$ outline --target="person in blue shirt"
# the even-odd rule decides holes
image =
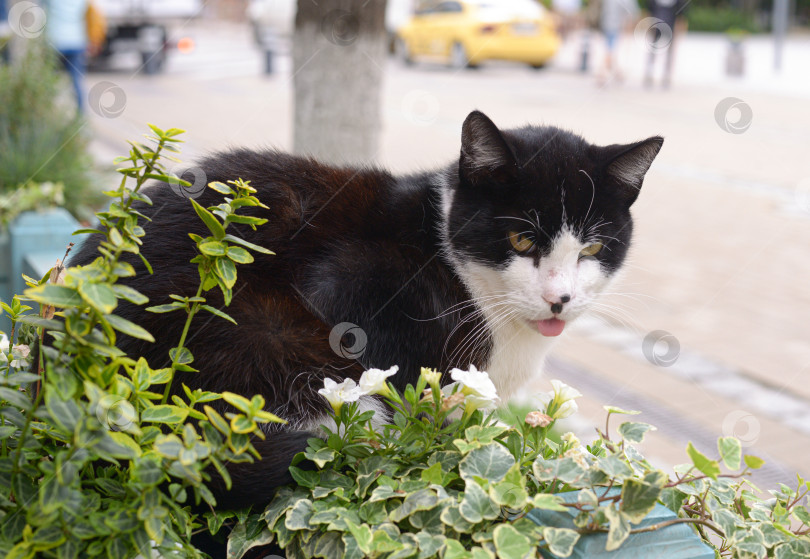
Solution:
[[[64,66],[71,78],[76,98],[79,113],[83,113],[83,93],[82,82],[86,69],[85,53],[88,44],[86,24],[87,0],[48,0],[45,5],[47,14],[46,27],[46,35],[49,42],[57,51]]]
[[[0,63],[10,64],[10,50],[11,28],[8,19],[8,8],[6,4],[6,0],[0,0]]]

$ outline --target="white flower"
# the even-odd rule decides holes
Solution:
[[[12,356],[13,360],[11,361],[10,366],[16,368],[25,368],[28,364],[28,360],[30,353],[30,349],[28,345],[19,344],[12,346]]]
[[[581,397],[582,395],[579,391],[557,379],[554,379],[550,381],[551,383],[555,394],[562,402],[572,400]]]
[[[567,444],[567,446],[574,448],[579,448],[581,445],[581,443],[577,436],[572,432],[567,432],[561,436],[561,440]]]
[[[337,414],[343,404],[357,401],[363,394],[363,392],[352,379],[345,379],[342,383],[338,383],[330,378],[324,378],[324,387],[317,392],[325,397]]]
[[[431,388],[438,389],[441,380],[442,373],[428,368],[423,367],[421,370],[421,375],[427,383]]]
[[[10,343],[8,338],[3,333],[0,339],[0,351],[4,353],[8,353]]]
[[[361,376],[359,382],[359,387],[362,393],[366,395],[379,394],[385,395],[390,392],[386,380],[387,378],[392,376],[398,372],[398,366],[395,365],[387,370],[383,370],[374,368],[366,370]]]
[[[566,418],[578,412],[578,406],[576,402],[572,400],[570,400],[563,403],[558,409],[555,413],[555,418],[560,419]]]
[[[461,388],[461,392],[465,394],[465,411],[470,412],[475,409],[493,407],[495,406],[498,399],[496,387],[492,382],[487,373],[476,369],[474,365],[470,365],[469,371],[464,371],[456,368],[451,370],[451,377]]]
[[[536,394],[535,399],[545,407],[547,414],[555,419],[560,419],[568,417],[578,411],[578,407],[574,399],[583,396],[580,392],[564,383],[556,379],[550,381],[553,388],[552,392]]]

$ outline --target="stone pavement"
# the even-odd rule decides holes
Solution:
[[[604,420],[603,403],[643,410],[638,419],[659,425],[644,447],[651,459],[663,466],[685,461],[687,439],[709,454],[717,436],[736,434],[750,451],[770,460],[757,479],[770,487],[776,480],[791,484],[797,470],[810,478],[810,168],[808,161],[810,142],[810,86],[806,65],[810,44],[804,36],[789,40],[783,74],[775,75],[770,68],[771,46],[763,37],[749,40],[749,76],[739,81],[722,76],[725,38],[709,35],[688,35],[679,47],[674,86],[669,90],[644,90],[640,80],[645,51],[629,37],[621,44],[626,81],[597,88],[595,78],[575,72],[579,43],[575,37],[547,70],[539,72],[508,64],[489,64],[476,71],[453,72],[439,66],[419,65],[410,70],[390,61],[384,87],[384,129],[379,161],[401,172],[430,168],[458,156],[460,123],[472,108],[482,109],[503,127],[542,122],[571,129],[598,143],[626,142],[661,133],[666,139],[635,207],[635,242],[625,275],[592,318],[573,325],[559,343],[547,378],[561,378],[582,390],[581,412],[569,425],[586,439]],[[288,57],[279,59],[280,74],[270,77],[260,76],[261,59],[242,30],[224,27],[213,30],[189,28],[199,47],[197,53],[171,60],[168,75],[149,78],[120,73],[92,75],[89,85],[108,80],[125,93],[125,109],[117,118],[103,118],[91,112],[97,157],[106,160],[125,149],[123,141],[142,134],[146,122],[189,129],[186,158],[229,145],[290,147],[292,96]],[[644,338],[660,330],[674,345],[648,343],[644,357]],[[719,104],[731,96],[738,105],[716,113]],[[737,122],[750,109],[750,126]],[[548,390],[546,378],[535,386]]]

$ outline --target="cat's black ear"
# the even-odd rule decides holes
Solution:
[[[607,176],[617,182],[619,186],[619,195],[630,205],[634,202],[638,195],[646,173],[663,145],[663,137],[655,136],[642,141],[626,145],[616,145],[605,147],[605,156],[604,171]]]
[[[517,175],[517,165],[513,154],[497,127],[486,115],[479,111],[472,111],[465,120],[462,127],[462,139],[460,163],[459,169],[461,177],[472,184],[497,183],[505,184],[515,179]]]

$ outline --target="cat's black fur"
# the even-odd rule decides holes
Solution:
[[[203,314],[194,319],[187,342],[200,373],[180,374],[173,388],[182,386],[265,396],[268,410],[290,421],[291,427],[275,427],[265,440],[253,442],[264,458],[254,464],[232,465],[233,490],[214,487],[219,505],[225,508],[267,504],[277,485],[291,481],[287,470],[292,456],[304,449],[311,433],[295,429],[296,424],[325,415],[328,403],[317,393],[325,377],[358,379],[365,368],[398,365],[401,371],[391,379],[398,388],[414,381],[422,365],[446,371],[453,367],[486,366],[491,344],[473,344],[477,351],[459,350],[462,341],[482,324],[473,306],[456,306],[472,298],[450,263],[449,254],[499,268],[512,252],[506,237],[510,225],[495,216],[519,216],[530,210],[542,216],[543,236],[538,231],[536,258],[540,258],[564,219],[581,218],[589,213],[602,218],[605,249],[598,256],[606,270],[616,270],[624,259],[632,230],[629,211],[645,173],[663,142],[658,136],[635,144],[595,147],[576,135],[553,127],[526,127],[500,132],[484,114],[474,111],[463,124],[461,159],[439,172],[397,177],[377,168],[339,168],[275,151],[231,150],[198,162],[208,181],[248,180],[269,209],[250,212],[270,220],[255,232],[243,226],[234,234],[275,251],[275,256],[257,255],[254,263],[238,267],[239,277],[228,312],[239,325]],[[188,263],[197,253],[187,233],[208,234],[189,202],[165,184],[154,184],[146,191],[155,205],[134,204],[153,221],[143,224],[148,236],[141,251],[155,269],[150,276],[138,258],[128,258],[139,274],[126,282],[149,297],[151,306],[169,302],[169,294],[194,295],[199,281],[196,265]],[[123,302],[115,312],[147,328],[158,342],[152,343],[121,337],[121,346],[128,354],[145,356],[152,367],[168,366],[168,350],[178,342],[186,314],[152,314]],[[365,350],[356,360],[334,351],[329,340],[331,329],[341,323],[359,324],[368,339]],[[88,242],[70,264],[86,264],[96,256],[96,242]],[[448,225],[445,229],[440,189],[454,191]],[[218,204],[222,196],[208,188],[197,200],[203,207]],[[206,294],[211,304],[222,308],[221,296],[214,289]]]

